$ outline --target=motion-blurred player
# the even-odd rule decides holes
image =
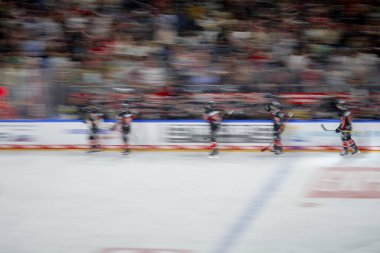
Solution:
[[[219,154],[218,144],[217,139],[217,134],[220,129],[222,120],[232,114],[233,111],[226,113],[216,108],[215,103],[214,101],[209,101],[205,106],[205,112],[203,118],[204,120],[208,121],[208,122],[210,126],[210,133],[209,138],[211,142],[210,149],[211,151],[209,157],[212,158],[217,158]]]
[[[285,124],[287,120],[293,116],[292,112],[286,113],[281,112],[281,104],[277,102],[272,102],[266,105],[266,110],[270,115],[273,121],[273,148],[270,150],[276,154],[274,155],[279,155],[283,154],[283,147],[281,141],[281,135],[285,129]]]
[[[130,110],[129,104],[124,102],[121,106],[121,111],[118,115],[117,119],[117,123],[110,129],[113,130],[119,129],[121,133],[123,144],[123,149],[122,153],[125,155],[129,155],[130,153],[129,140],[129,136],[131,129],[131,124],[133,120],[135,117]]]
[[[344,100],[339,100],[337,103],[338,115],[340,119],[340,124],[336,130],[335,129],[336,133],[341,133],[342,147],[342,151],[340,155],[345,156],[349,154],[349,148],[353,149],[352,150],[351,155],[354,155],[360,152],[354,141],[351,136],[352,128],[352,115],[346,104]]]
[[[86,108],[84,108],[84,121],[87,125],[89,130],[89,134],[88,138],[90,143],[89,142],[90,147],[88,152],[90,153],[95,152],[101,151],[101,148],[99,139],[100,130],[100,126],[103,121],[103,115],[104,114],[100,113],[100,109],[95,106],[90,106]]]

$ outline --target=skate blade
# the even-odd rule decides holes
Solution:
[[[207,157],[211,159],[215,158],[219,158],[219,156],[217,155],[214,155]]]
[[[89,150],[91,151],[87,151],[84,153],[91,154],[92,154],[100,152],[101,151],[93,150]]]

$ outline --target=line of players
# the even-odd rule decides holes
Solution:
[[[271,144],[262,150],[263,151],[267,149],[277,155],[283,154],[283,146],[281,142],[281,135],[285,129],[286,122],[294,115],[290,112],[283,112],[281,104],[277,102],[271,102],[264,107],[271,117],[273,122],[273,140]],[[211,144],[209,145],[210,153],[209,158],[214,158],[218,157],[219,151],[217,137],[222,121],[228,118],[234,111],[227,111],[217,108],[215,102],[211,101],[205,105],[205,109],[203,119],[209,123],[210,129],[209,139]],[[354,155],[360,152],[351,136],[352,128],[352,115],[344,100],[339,100],[336,105],[338,111],[338,115],[340,119],[340,124],[335,131],[341,134],[342,148],[341,156],[345,156],[349,154]],[[130,154],[129,140],[129,136],[133,119],[137,117],[130,109],[128,103],[122,103],[119,114],[118,115],[116,124],[111,127],[110,131],[120,131],[123,144],[123,149],[122,153],[126,155]],[[89,126],[89,137],[90,147],[89,152],[96,152],[101,150],[101,146],[99,140],[99,135],[100,129],[99,124],[103,116],[100,111],[96,106],[91,106],[85,109],[84,122]]]
[[[100,131],[100,125],[103,120],[103,115],[100,110],[96,105],[97,104],[93,104],[88,107],[84,108],[83,111],[84,112],[82,116],[84,123],[86,123],[89,129],[89,134],[88,138],[90,147],[88,153],[97,152],[102,150],[99,137]],[[129,103],[123,103],[120,108],[120,111],[117,117],[117,122],[109,129],[112,131],[120,131],[123,144],[123,149],[122,154],[126,155],[130,155],[129,139],[129,135],[131,130],[131,126],[132,122],[136,115],[132,113],[129,107]]]

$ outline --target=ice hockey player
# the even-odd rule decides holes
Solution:
[[[130,110],[129,104],[124,102],[121,106],[121,110],[117,118],[117,123],[110,129],[113,130],[113,131],[117,129],[121,132],[122,139],[123,143],[123,149],[122,154],[125,155],[129,155],[130,153],[129,140],[129,136],[131,129],[131,124],[133,120],[135,117]]]
[[[217,109],[214,101],[210,101],[206,103],[205,108],[205,112],[203,118],[204,120],[208,121],[210,128],[210,133],[209,138],[211,142],[210,148],[211,152],[210,153],[209,158],[217,158],[219,154],[218,144],[217,139],[217,134],[220,129],[222,120],[224,119],[233,113],[233,111],[225,112],[219,109]]]
[[[89,153],[101,151],[101,147],[99,138],[100,130],[100,125],[103,121],[103,114],[101,113],[99,108],[94,105],[90,105],[89,107],[84,108],[84,123],[86,123],[89,129],[89,138],[88,136],[90,147],[88,151]]]
[[[354,154],[360,153],[360,151],[356,145],[354,140],[351,138],[352,126],[352,117],[351,112],[348,108],[345,101],[343,100],[338,100],[336,105],[338,110],[338,115],[340,119],[340,124],[336,130],[335,129],[336,133],[341,133],[342,147],[342,151],[340,155],[345,156],[349,154],[349,148],[351,147],[352,151],[351,155],[356,155]]]
[[[266,105],[266,110],[270,115],[273,121],[273,147],[271,150],[275,155],[279,155],[283,154],[283,147],[281,141],[281,135],[283,132],[285,128],[285,122],[294,115],[291,112],[287,113],[281,112],[281,104],[277,102],[272,102]]]

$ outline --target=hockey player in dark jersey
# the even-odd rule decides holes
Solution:
[[[99,139],[100,129],[100,125],[103,120],[103,116],[100,112],[99,108],[97,108],[94,106],[89,106],[91,107],[84,108],[84,123],[86,123],[88,127],[89,131],[89,136],[88,138],[90,143],[90,148],[88,152],[94,152],[101,151],[101,148]]]
[[[211,150],[209,158],[214,158],[218,157],[219,152],[218,148],[217,137],[217,133],[220,129],[221,124],[222,120],[221,112],[215,108],[215,102],[213,101],[209,101],[205,106],[205,112],[203,118],[205,120],[209,122],[210,128],[210,135],[209,137],[211,142],[210,149]]]
[[[293,116],[293,114],[289,112],[290,113],[285,113],[281,112],[281,104],[277,102],[272,102],[266,105],[266,110],[270,115],[273,121],[273,148],[271,151],[275,153],[275,155],[279,155],[283,154],[283,147],[281,141],[281,135],[285,128],[285,124],[287,120]]]
[[[110,129],[113,130],[119,129],[122,135],[123,147],[123,151],[121,152],[125,155],[129,155],[130,153],[129,140],[129,136],[131,129],[131,124],[133,120],[135,117],[130,110],[129,105],[128,103],[123,103],[121,106],[121,111],[118,115],[117,119],[117,123]]]
[[[341,133],[342,147],[342,151],[340,155],[345,156],[349,154],[349,148],[351,147],[352,151],[351,155],[354,155],[360,152],[354,141],[351,136],[352,128],[352,117],[351,112],[348,108],[344,100],[339,100],[337,103],[338,115],[340,119],[340,124],[336,130],[336,133]]]
[[[217,138],[217,134],[220,129],[222,120],[232,114],[233,111],[228,112],[224,112],[216,108],[215,103],[214,101],[209,101],[205,106],[205,112],[203,118],[204,120],[208,121],[208,122],[210,126],[210,133],[209,138],[211,142],[210,149],[211,151],[209,157],[212,158],[217,158],[219,153]]]

